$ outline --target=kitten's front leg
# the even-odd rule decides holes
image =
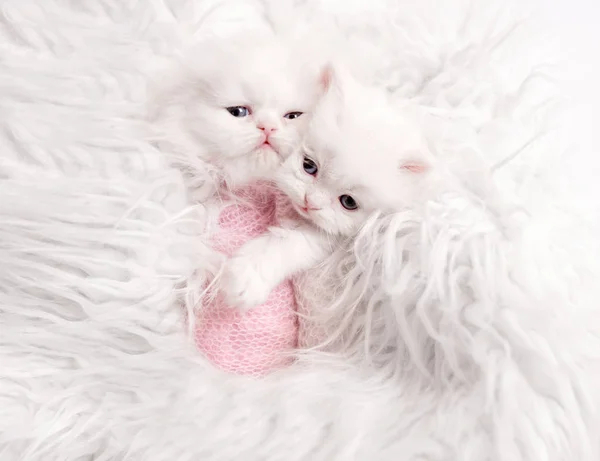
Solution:
[[[225,263],[221,287],[227,302],[234,307],[249,308],[264,303],[273,289],[285,279],[298,272],[312,267],[322,260],[327,254],[326,240],[314,229],[307,227],[292,229],[272,228],[264,235],[249,242],[245,245]]]

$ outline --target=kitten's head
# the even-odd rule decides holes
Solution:
[[[412,206],[424,192],[431,167],[425,143],[416,113],[393,105],[383,90],[364,86],[347,76],[328,70],[324,77],[328,90],[315,110],[301,148],[291,155],[278,172],[277,183],[281,190],[286,193],[300,214],[328,233],[342,235],[352,235],[374,211],[395,212]]]
[[[308,116],[322,91],[317,74],[304,62],[302,54],[293,52],[293,47],[279,42],[273,38],[248,37],[242,40],[206,44],[199,48],[192,81],[188,83],[194,86],[197,98],[187,103],[187,127],[203,148],[203,154],[208,161],[223,169],[225,176],[235,183],[241,183],[269,174],[297,147],[308,122]]]

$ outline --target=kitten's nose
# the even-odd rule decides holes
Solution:
[[[271,134],[276,131],[276,128],[272,126],[269,125],[259,124],[258,127],[260,130],[264,131],[265,135],[269,136]]]
[[[304,200],[305,209],[308,210],[316,211],[322,209],[318,207],[317,207],[312,203],[309,200],[307,196],[308,195],[305,195]]]

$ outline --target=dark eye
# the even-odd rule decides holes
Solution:
[[[354,199],[349,195],[342,195],[338,198],[341,204],[346,210],[350,210],[350,211],[358,209],[358,205]]]
[[[316,176],[317,172],[318,172],[318,168],[315,162],[309,158],[308,157],[304,157],[303,162],[303,168],[306,173],[312,176]]]
[[[233,106],[231,107],[227,107],[226,110],[232,115],[237,118],[242,118],[247,116],[250,114],[250,110],[246,107],[242,106]]]
[[[293,120],[299,118],[302,114],[303,116],[303,112],[295,111],[297,112],[290,112],[284,115],[284,118],[291,120]]]

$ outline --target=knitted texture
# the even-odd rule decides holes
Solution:
[[[293,359],[291,353],[297,345],[298,332],[295,297],[291,281],[286,280],[273,290],[265,303],[244,311],[227,305],[220,294],[207,296],[205,304],[197,315],[196,344],[206,357],[223,370],[238,374],[257,376],[261,376],[291,363]],[[283,217],[291,217],[292,210],[284,196],[267,184],[260,183],[234,192],[236,199],[233,203],[226,205],[219,215],[218,228],[211,240],[213,248],[229,257],[244,244],[266,232],[270,226],[277,225]]]

